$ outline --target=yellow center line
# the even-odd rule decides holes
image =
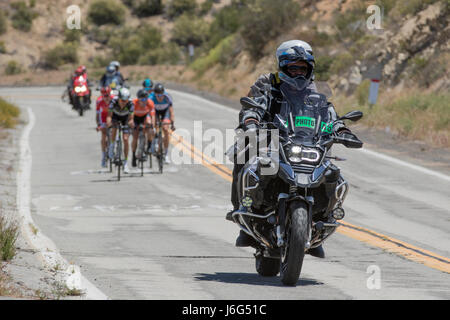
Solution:
[[[437,254],[412,245],[397,239],[345,222],[340,222],[340,227],[336,231],[341,234],[398,255],[410,260],[443,272],[450,273],[450,259]],[[193,145],[174,133],[172,133],[171,142],[178,149],[191,154],[191,158],[198,160],[206,167],[226,180],[232,183],[232,171],[224,165],[218,163],[194,147]]]

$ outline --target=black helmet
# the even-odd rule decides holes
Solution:
[[[139,91],[138,89],[137,96],[140,99],[148,98],[148,94],[149,95],[147,91],[144,89],[140,89]]]
[[[163,94],[165,90],[163,85],[161,83],[157,83],[154,88],[155,95],[156,94]]]

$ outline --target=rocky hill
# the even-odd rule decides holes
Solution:
[[[94,80],[102,74],[107,63],[112,59],[121,61],[130,80],[138,80],[149,75],[155,79],[179,82],[233,99],[246,94],[249,87],[260,74],[276,70],[274,50],[283,40],[303,39],[313,46],[317,64],[316,81],[326,81],[333,91],[335,101],[342,112],[351,107],[367,108],[367,125],[393,129],[399,134],[445,146],[450,146],[449,65],[449,2],[445,0],[285,0],[281,1],[265,0],[109,0],[39,0],[15,1],[0,3],[0,70],[4,75],[0,80],[0,84],[62,83],[74,67],[81,63],[87,65]],[[418,104],[422,113],[440,113],[434,117],[439,120],[417,130],[409,112],[396,116],[408,118],[395,124],[382,119],[389,103],[401,98],[400,105]],[[375,77],[381,78],[379,108],[371,109],[367,104],[369,79]],[[78,5],[81,10],[81,30],[67,30],[66,23],[69,15],[66,11],[70,5]],[[404,99],[419,91],[431,99],[432,93],[439,96],[444,105],[429,109],[435,103],[416,99],[412,102]],[[374,29],[368,27],[373,12],[367,9],[374,4],[380,9],[379,26]],[[187,48],[188,43],[195,45],[195,56],[189,57]],[[424,131],[437,131],[431,138],[423,137]],[[52,75],[42,77],[44,72]]]

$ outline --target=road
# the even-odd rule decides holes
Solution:
[[[13,101],[32,114],[35,120],[29,139],[32,160],[30,186],[31,215],[38,232],[50,238],[64,259],[80,267],[82,275],[109,299],[411,299],[450,299],[450,235],[450,172],[431,172],[363,150],[338,149],[335,153],[349,160],[338,163],[351,188],[344,206],[346,212],[345,225],[325,243],[326,259],[305,256],[301,279],[296,287],[282,287],[279,277],[265,278],[256,275],[252,249],[233,247],[239,228],[224,219],[225,214],[230,208],[229,164],[223,165],[221,171],[207,165],[195,164],[168,165],[163,175],[148,171],[143,178],[137,173],[126,174],[119,183],[113,174],[100,170],[100,136],[94,129],[94,110],[80,117],[59,99],[63,88],[48,87],[44,88],[1,88],[0,95]],[[219,134],[236,127],[237,111],[185,93],[170,91],[174,99],[177,133],[199,149],[211,145],[211,140],[202,143],[201,134],[194,134],[201,124],[201,133]],[[172,150],[179,155],[180,144]],[[224,149],[228,146],[222,138]]]

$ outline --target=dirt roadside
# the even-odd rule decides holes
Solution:
[[[26,299],[27,300],[46,300],[67,299],[66,289],[61,283],[56,280],[56,270],[50,270],[43,265],[38,253],[24,237],[19,227],[19,234],[16,243],[16,255],[10,262],[0,261],[0,283],[1,293],[0,300]],[[28,120],[26,117],[26,113],[22,108],[19,123],[14,129],[0,129],[0,155],[0,212],[6,219],[20,223],[18,216],[17,205],[17,173],[19,169],[20,138],[23,130]],[[22,226],[25,228],[35,226]]]

